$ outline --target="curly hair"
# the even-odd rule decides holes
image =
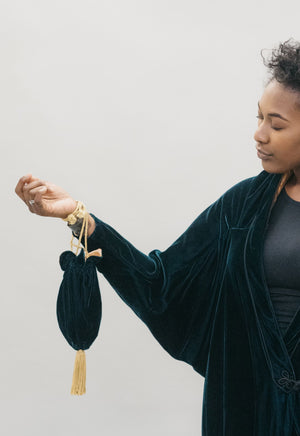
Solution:
[[[290,90],[300,92],[300,42],[291,39],[279,44],[279,47],[272,50],[271,55],[267,60],[262,53],[264,49],[260,51],[264,65],[268,68],[270,75],[266,84],[268,84],[274,79]]]

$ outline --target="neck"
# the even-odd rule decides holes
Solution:
[[[300,170],[298,169],[296,170],[292,170],[292,175],[289,180],[289,182],[288,182],[290,186],[300,187]]]

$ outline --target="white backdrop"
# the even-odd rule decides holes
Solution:
[[[0,433],[6,436],[83,436],[126,436],[196,436],[201,434],[201,416],[203,380],[188,364],[174,360],[160,347],[146,327],[120,299],[103,277],[99,275],[103,304],[103,317],[98,338],[87,353],[87,394],[82,397],[71,397],[70,390],[75,353],[61,335],[56,318],[56,299],[62,275],[58,262],[59,254],[68,248],[71,234],[61,220],[33,216],[13,192],[18,179],[28,172],[62,186],[75,198],[83,201],[90,211],[112,226],[143,252],[167,248],[204,209],[238,181],[257,174],[263,169],[254,149],[257,106],[267,74],[259,53],[262,48],[272,48],[291,37],[299,40],[299,0],[257,0],[253,1],[139,0],[0,0],[0,68],[2,241],[2,285],[0,311],[1,359]]]

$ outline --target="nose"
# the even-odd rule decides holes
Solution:
[[[257,128],[254,134],[254,140],[258,143],[268,143],[269,141],[269,134],[267,128],[263,126],[263,123],[261,123]]]

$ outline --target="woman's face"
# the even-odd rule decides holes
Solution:
[[[258,115],[258,127],[254,135],[256,143],[256,148],[262,152],[270,156],[260,155],[258,151],[258,157],[261,158],[264,170],[270,173],[283,173],[288,170],[292,170],[300,176],[300,107],[295,104],[300,104],[300,92],[296,93],[285,87],[275,80],[272,80],[266,87],[262,96],[259,102]]]

